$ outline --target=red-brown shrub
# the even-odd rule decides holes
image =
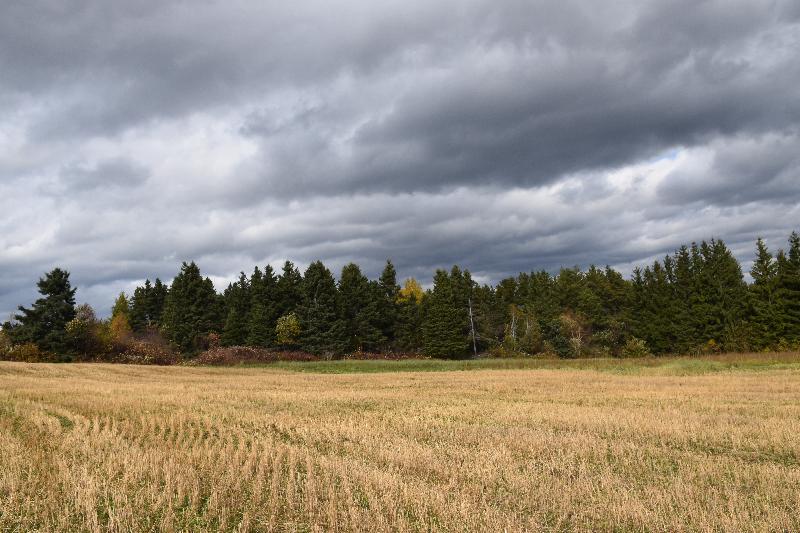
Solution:
[[[266,349],[241,346],[215,347],[201,353],[196,357],[192,359],[190,364],[220,366],[228,366],[242,364],[272,363],[278,361],[316,361],[320,359],[310,353],[295,351],[278,351]]]

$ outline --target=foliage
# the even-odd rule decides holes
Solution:
[[[109,330],[111,341],[114,345],[123,345],[132,337],[132,330],[129,324],[127,315],[121,314],[116,314],[110,321]]]
[[[166,343],[150,342],[138,340],[130,340],[125,343],[124,349],[112,356],[112,362],[126,364],[151,365],[158,365],[163,366],[176,364],[180,361],[180,357]]]
[[[312,354],[332,356],[346,351],[347,341],[346,325],[340,313],[340,303],[336,283],[330,271],[319,260],[310,264],[303,277],[302,290],[302,302],[297,314],[300,320],[302,329],[300,341],[301,347]]]
[[[627,358],[634,358],[647,357],[652,355],[645,341],[631,336],[626,342],[620,353],[620,357]]]
[[[275,332],[276,341],[279,346],[290,347],[297,346],[302,329],[298,318],[296,314],[292,312],[279,318],[276,323]]]
[[[17,323],[9,332],[14,344],[35,343],[41,350],[56,353],[64,353],[69,349],[66,334],[66,326],[75,316],[75,295],[76,289],[71,287],[68,271],[56,268],[38,280],[37,287],[42,297],[36,300],[31,308],[19,307],[19,314],[13,315]]]
[[[54,362],[59,360],[55,355],[41,350],[37,344],[30,342],[26,343],[11,345],[4,355],[4,359],[10,361],[34,363],[41,362]]]
[[[0,359],[5,359],[10,352],[12,348],[12,344],[10,339],[6,333],[0,328]]]
[[[102,333],[102,328],[100,323],[96,318],[94,310],[87,304],[82,304],[76,308],[75,318],[68,322],[65,328],[67,343],[69,347],[69,351],[74,354],[80,359],[89,359],[97,355],[107,351],[109,347]],[[119,313],[116,317],[124,319],[124,314]]]
[[[463,272],[455,266],[450,273],[443,270],[437,270],[434,279],[434,288],[425,300],[425,306],[423,314],[423,330],[424,350],[425,354],[434,357],[454,358],[464,356],[469,353],[469,306],[468,302],[473,284],[468,271]]]
[[[173,281],[165,301],[161,327],[167,339],[174,344],[181,352],[190,353],[197,351],[200,339],[211,332],[219,330],[219,301],[212,282],[209,278],[203,278],[197,265],[193,262],[188,264],[184,262],[179,273]]]
[[[98,360],[126,351],[128,344],[160,331],[179,353],[190,355],[221,345],[260,348],[292,347],[332,359],[354,353],[417,354],[447,358],[473,357],[486,353],[505,356],[557,355],[561,358],[627,356],[637,350],[633,344],[641,340],[656,355],[780,349],[800,344],[800,235],[790,235],[788,249],[771,252],[761,238],[756,243],[756,257],[750,270],[752,283],[746,283],[739,263],[723,241],[715,239],[680,247],[673,253],[635,270],[629,280],[610,267],[562,268],[554,274],[541,270],[502,279],[496,285],[474,283],[470,273],[457,266],[436,272],[431,289],[424,291],[418,281],[409,277],[401,289],[393,263],[387,260],[377,279],[370,279],[354,262],[343,267],[338,282],[321,261],[311,263],[304,275],[288,260],[278,276],[269,264],[248,276],[243,273],[220,294],[194,263],[184,263],[171,286],[147,280],[129,298],[122,292],[114,304],[110,321],[100,321],[74,307],[74,294],[66,272],[57,268],[39,281],[42,298],[2,327],[11,344],[33,343],[54,357]]]
[[[319,361],[319,357],[302,351],[274,350],[243,346],[236,346],[232,347],[220,347],[212,348],[201,353],[191,361],[191,365],[200,365],[223,366],[265,364],[273,363],[279,361],[287,361],[302,362]]]
[[[381,283],[370,282],[357,265],[350,263],[343,268],[338,287],[340,311],[344,324],[346,338],[345,351],[374,351],[380,349],[387,340],[387,335],[393,336],[396,314],[393,306],[396,298],[392,288]]]

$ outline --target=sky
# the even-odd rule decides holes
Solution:
[[[611,265],[626,273],[691,241],[722,237],[748,269],[758,235],[775,251],[800,224],[800,6],[796,0],[623,0],[601,4],[593,0],[300,0],[293,2],[228,0],[5,0],[0,6],[0,319],[36,298],[35,280],[57,265],[70,270],[79,298],[107,316],[116,294],[155,277],[171,281],[183,261],[195,260],[220,290],[241,271],[290,259],[301,267],[319,258],[335,272],[354,260],[372,277],[390,257],[401,275],[429,282],[435,269],[460,264],[485,283],[521,272],[565,266]]]

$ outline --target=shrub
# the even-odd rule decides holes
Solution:
[[[5,359],[8,355],[12,347],[11,341],[8,336],[4,331],[0,330],[0,360]]]
[[[645,341],[636,337],[632,337],[627,340],[620,353],[620,357],[627,358],[632,358],[647,357],[652,355]]]
[[[7,353],[7,360],[19,362],[54,362],[56,359],[53,355],[43,351],[34,343],[25,343],[23,344],[11,346]]]
[[[150,342],[139,340],[128,340],[125,345],[123,350],[115,354],[112,358],[112,362],[126,364],[155,365],[160,365],[164,366],[178,363],[181,359],[170,347],[165,344]]]
[[[276,334],[276,341],[279,345],[286,346],[296,346],[301,332],[301,328],[299,320],[295,313],[290,313],[280,317],[277,321],[275,330]]]
[[[722,348],[714,339],[710,339],[705,343],[695,348],[694,353],[696,355],[711,355],[718,354],[722,352]]]
[[[318,357],[306,352],[296,351],[278,351],[260,348],[241,346],[233,346],[229,347],[215,347],[201,353],[191,360],[191,365],[228,366],[242,364],[249,364],[270,363],[278,361],[319,361]]]

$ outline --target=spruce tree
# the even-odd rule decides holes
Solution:
[[[468,309],[463,300],[462,280],[453,278],[461,278],[461,274],[455,266],[451,276],[445,270],[437,270],[434,279],[434,287],[430,294],[425,300],[423,330],[424,350],[427,355],[435,357],[453,358],[463,356],[469,353],[468,330]]]
[[[339,314],[339,304],[336,283],[330,271],[325,267],[321,261],[316,261],[310,264],[304,275],[302,285],[302,302],[298,310],[302,330],[301,339],[301,347],[311,353],[333,356],[344,352],[347,344],[345,326]]]
[[[172,282],[165,301],[161,327],[165,336],[181,350],[186,353],[192,353],[197,349],[201,338],[214,331],[218,331],[219,325],[219,301],[218,296],[210,279],[202,277],[199,269],[194,262],[188,263],[184,262],[179,273]]]
[[[409,291],[407,295],[399,299],[397,311],[397,320],[395,330],[395,347],[402,352],[409,353],[419,353],[423,347],[423,338],[422,329],[423,321],[421,309],[423,305],[424,293],[419,293],[415,291]]]
[[[697,344],[695,328],[697,322],[693,316],[693,292],[695,285],[692,257],[688,246],[683,246],[675,252],[673,261],[672,298],[672,320],[674,325],[675,335],[674,339],[675,345],[671,351],[679,353],[689,353]]]
[[[343,268],[339,284],[339,298],[341,314],[346,332],[347,350],[378,351],[386,340],[382,330],[384,316],[380,312],[387,310],[385,289],[381,283],[370,282],[362,273],[359,267],[355,263],[350,263]]]
[[[68,271],[56,268],[38,280],[37,287],[42,297],[36,300],[30,308],[18,307],[20,313],[14,315],[14,319],[19,323],[8,332],[15,343],[33,342],[42,350],[56,354],[63,355],[67,349],[66,325],[75,318],[75,295],[76,289],[71,287]]]
[[[283,316],[295,311],[302,301],[303,295],[303,279],[299,271],[291,261],[286,261],[283,266],[281,275],[277,278],[275,304],[276,302],[276,316]]]
[[[750,272],[753,282],[750,286],[750,302],[752,311],[753,329],[753,344],[758,348],[763,349],[776,345],[782,328],[779,311],[776,299],[777,285],[777,264],[763,240],[758,237],[756,257]]]
[[[229,285],[224,294],[224,298],[226,313],[226,318],[221,339],[223,345],[228,346],[241,346],[245,345],[248,335],[248,320],[250,311],[251,297],[250,284],[244,272],[241,272],[240,277],[238,281]]]
[[[793,343],[800,343],[800,235],[794,231],[789,238],[789,249],[788,254],[781,253],[779,257],[777,279],[779,305],[782,328],[781,336],[784,340]]]
[[[131,310],[129,316],[129,322],[132,329],[138,332],[144,330],[144,328],[150,325],[150,318],[148,310],[151,297],[152,289],[151,283],[148,278],[143,286],[137,287],[134,291],[131,301]]]
[[[275,339],[275,329],[277,318],[277,304],[276,300],[277,294],[276,289],[277,279],[271,266],[267,264],[263,274],[257,266],[250,278],[251,294],[251,302],[248,320],[248,336],[246,342],[248,346],[261,347],[273,346]]]
[[[398,301],[400,290],[397,280],[396,270],[391,260],[387,260],[386,264],[380,276],[378,283],[378,307],[377,311],[380,329],[385,342],[392,347],[395,341],[399,310],[398,305]]]
[[[167,293],[167,287],[163,284],[159,278],[156,278],[149,296],[147,300],[147,308],[148,320],[150,324],[156,326],[160,325],[162,315]]]

